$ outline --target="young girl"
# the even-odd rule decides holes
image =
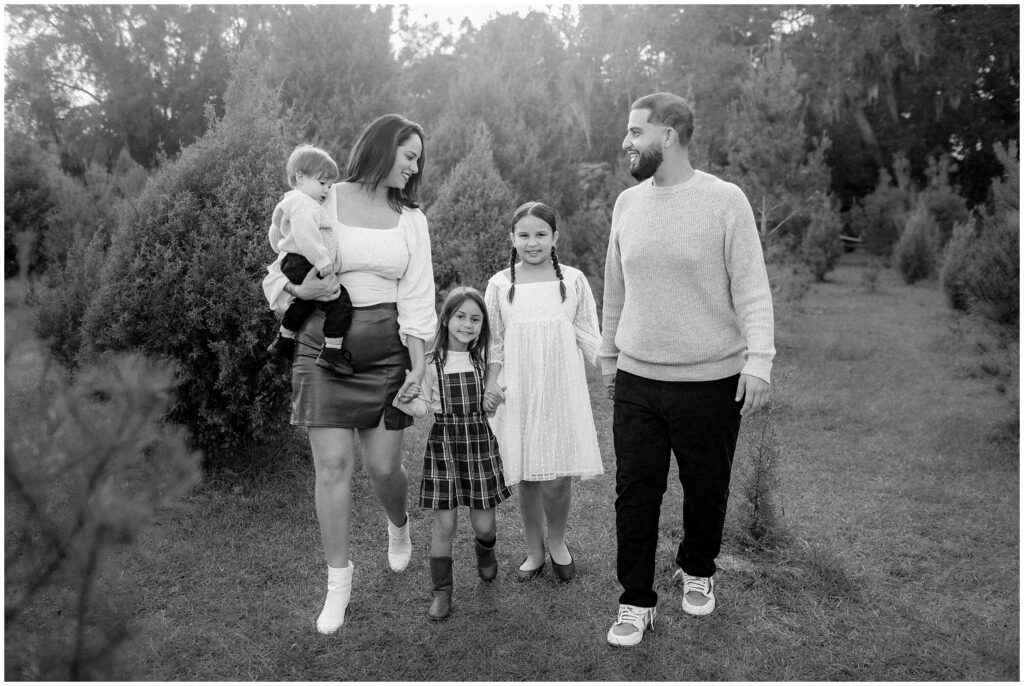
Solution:
[[[490,278],[486,291],[486,302],[491,321],[492,340],[484,409],[496,412],[493,423],[504,461],[506,482],[511,485],[520,482],[519,498],[528,554],[516,574],[523,582],[543,573],[545,566],[544,523],[553,569],[560,580],[571,580],[576,567],[564,539],[570,504],[572,477],[590,478],[603,472],[584,367],[584,356],[595,365],[601,340],[595,302],[586,278],[579,270],[559,264],[555,247],[558,236],[554,212],[542,202],[527,202],[513,213],[509,267]]]
[[[442,307],[436,339],[430,355],[420,397],[397,407],[416,416],[424,416],[430,408],[434,413],[434,422],[428,437],[424,459],[420,495],[420,506],[433,509],[430,567],[433,586],[431,603],[426,615],[433,620],[444,620],[450,615],[453,584],[452,565],[453,541],[456,533],[458,506],[468,506],[470,521],[476,537],[475,546],[478,574],[485,581],[494,580],[498,567],[494,552],[496,537],[495,506],[512,495],[503,478],[498,446],[482,408],[484,381],[489,339],[489,328],[484,300],[477,289],[461,287],[451,290]]]

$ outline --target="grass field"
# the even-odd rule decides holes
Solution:
[[[570,681],[825,680],[1019,681],[1019,459],[1016,351],[1001,350],[981,323],[948,310],[936,282],[905,287],[891,270],[883,270],[874,289],[866,287],[864,264],[848,258],[825,283],[805,287],[786,271],[772,270],[776,292],[776,379],[787,377],[775,410],[787,544],[769,552],[746,549],[738,530],[743,466],[757,422],[746,420],[737,453],[734,492],[717,582],[719,610],[699,620],[684,614],[669,580],[682,527],[681,488],[671,480],[662,517],[658,564],[659,613],[654,631],[635,649],[611,649],[604,638],[616,610],[619,590],[614,573],[614,461],[609,404],[592,376],[591,391],[607,473],[575,486],[569,538],[580,572],[572,584],[556,585],[549,576],[524,585],[509,576],[524,555],[516,499],[499,508],[499,579],[490,585],[477,581],[467,516],[462,512],[456,547],[454,613],[449,622],[431,623],[424,616],[429,596],[429,513],[413,507],[427,425],[423,421],[407,432],[405,464],[409,472],[414,559],[406,573],[395,574],[387,568],[385,518],[361,472],[355,482],[354,591],[345,626],[335,637],[321,637],[313,627],[323,599],[325,573],[312,502],[312,470],[304,450],[282,457],[273,470],[260,476],[222,475],[191,491],[182,508],[166,511],[148,528],[140,545],[112,560],[103,589],[130,618],[131,636],[114,677],[148,680]],[[64,678],[47,666],[67,642],[66,592],[59,588],[34,603],[29,620],[5,628],[5,679]],[[16,303],[9,284],[6,305],[5,421],[10,441],[31,434],[42,405],[33,388],[43,361],[28,337],[30,312]],[[5,532],[18,523],[8,509]]]

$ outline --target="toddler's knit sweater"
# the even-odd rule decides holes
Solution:
[[[614,208],[605,269],[601,357],[603,372],[610,375],[617,369],[651,379],[669,381],[710,381],[742,373],[769,381],[775,351],[772,301],[760,241],[750,204],[738,186],[697,170],[689,181],[672,187],[655,187],[650,179],[620,193]]]

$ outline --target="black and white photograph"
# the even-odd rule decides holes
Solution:
[[[1020,682],[1020,5],[995,4],[97,4],[4,4],[4,681],[45,682]]]

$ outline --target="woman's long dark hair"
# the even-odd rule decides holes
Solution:
[[[482,371],[486,369],[489,344],[490,327],[486,305],[483,297],[477,289],[470,287],[460,286],[454,288],[450,291],[443,304],[438,319],[438,327],[431,352],[432,359],[438,361],[443,369],[447,359],[449,339],[449,323],[451,318],[461,305],[467,300],[472,300],[480,308],[482,315],[481,331],[479,336],[468,349],[471,361]]]
[[[398,148],[412,136],[417,135],[425,147],[417,162],[418,172],[411,177],[403,189],[388,188],[388,203],[396,211],[401,212],[403,207],[414,209],[418,207],[416,199],[426,162],[425,139],[423,127],[397,114],[386,114],[371,122],[360,134],[350,153],[344,181],[362,184],[375,191],[393,169]]]

